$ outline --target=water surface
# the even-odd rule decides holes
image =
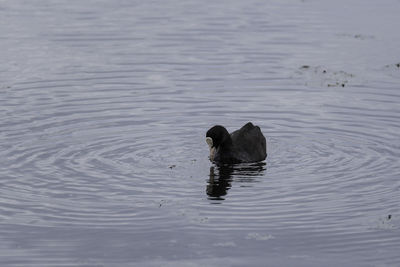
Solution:
[[[397,25],[400,2],[395,0],[373,1],[195,1],[20,1],[0,3],[0,147],[0,266],[339,266],[400,266],[399,204],[400,200],[400,36]],[[217,167],[209,162],[205,133],[213,124],[224,124],[231,132],[249,121],[260,126],[268,140],[268,159],[262,163]]]

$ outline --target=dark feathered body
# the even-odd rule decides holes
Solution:
[[[217,125],[213,127],[207,132],[206,137],[210,137],[213,142],[213,148],[215,148],[215,153],[211,159],[212,160],[219,163],[230,163],[253,162],[261,161],[265,159],[267,155],[266,140],[259,127],[254,125],[250,122],[241,128],[229,134],[227,130],[222,126]]]

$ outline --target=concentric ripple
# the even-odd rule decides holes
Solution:
[[[183,147],[173,147],[179,138],[164,126],[171,123],[168,119],[164,122],[157,120],[157,114],[162,104],[154,108],[147,94],[130,96],[131,90],[106,91],[102,94],[90,91],[65,96],[57,101],[47,95],[57,95],[59,91],[67,90],[68,86],[46,87],[54,81],[45,81],[41,83],[26,83],[13,87],[9,92],[17,102],[19,97],[31,100],[30,110],[25,111],[23,106],[17,104],[8,106],[10,117],[6,117],[3,126],[8,125],[3,135],[5,141],[2,155],[4,159],[3,184],[1,195],[4,203],[10,203],[10,212],[5,221],[13,221],[20,216],[21,224],[58,225],[102,227],[123,225],[134,219],[140,218],[155,219],[148,209],[139,207],[157,206],[156,202],[158,198],[165,197],[162,188],[164,182],[157,178],[167,172],[171,155],[181,153]],[[42,96],[37,93],[37,87],[47,88]],[[33,209],[29,210],[30,216],[25,216],[25,211],[27,205]],[[148,227],[148,222],[144,219],[142,227]],[[163,220],[163,215],[155,217],[159,220]],[[118,97],[109,97],[107,93],[115,96],[116,92]],[[166,104],[166,115],[168,118],[168,108]],[[174,163],[180,157],[174,156]],[[135,200],[132,208],[133,196]],[[184,141],[181,146],[187,145]],[[152,192],[151,196],[145,193]],[[136,223],[135,228],[139,229]]]

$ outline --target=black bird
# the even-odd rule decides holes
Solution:
[[[267,156],[267,149],[266,140],[259,127],[253,125],[250,121],[241,128],[229,134],[225,127],[217,125],[208,130],[206,134],[206,141],[210,149],[210,160],[213,162],[225,164],[230,164],[246,162],[256,162],[264,160]]]

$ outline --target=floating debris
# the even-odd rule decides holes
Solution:
[[[360,40],[375,39],[375,36],[371,35],[357,34],[348,34],[345,33],[341,34],[337,34],[337,36],[342,37],[348,38],[352,38]]]
[[[336,87],[344,87],[348,84],[351,79],[352,81],[355,75],[344,71],[334,71],[322,66],[317,66],[313,67],[308,65],[302,65],[296,73],[300,76],[301,79],[305,80],[305,85],[310,86],[314,86],[321,87],[319,86]]]
[[[399,77],[400,71],[399,73],[400,67],[400,62],[398,63],[388,64],[383,66],[382,70],[388,75],[397,78],[399,78],[400,76]]]
[[[172,169],[176,167],[176,165],[170,165],[169,168]]]
[[[166,203],[166,200],[162,199],[159,204],[159,208],[161,208],[164,203]]]

